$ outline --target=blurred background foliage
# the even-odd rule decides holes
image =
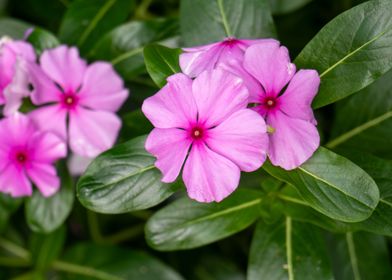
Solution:
[[[48,235],[33,232],[30,225],[35,222],[24,218],[38,206],[19,207],[21,202],[1,198],[0,203],[0,279],[189,279],[218,280],[245,279],[252,235],[257,225],[228,238],[200,248],[173,252],[157,252],[147,245],[144,236],[144,225],[158,207],[127,214],[107,215],[90,212],[75,199],[71,213],[64,225]],[[115,1],[119,8],[106,16],[111,17],[94,30],[80,42],[75,34],[83,33],[90,19],[80,20],[78,12],[94,15],[98,3],[105,5],[110,1],[98,0],[83,0],[93,5],[84,12],[74,4],[77,0],[0,0],[0,36],[7,35],[22,39],[28,27],[39,27],[59,36],[61,42],[78,43],[82,54],[88,60],[104,59],[112,62],[123,77],[131,91],[131,96],[120,112],[124,123],[119,142],[148,133],[151,127],[139,110],[142,101],[158,89],[146,73],[141,49],[148,43],[159,42],[172,47],[181,47],[179,20],[180,0],[121,0]],[[321,28],[340,13],[364,1],[358,0],[270,0],[278,37],[288,48],[293,59]],[[337,259],[334,250],[342,250],[344,236],[328,236],[329,250],[337,279],[360,279],[347,272],[344,260]],[[335,107],[345,108],[356,100],[340,101],[337,106],[329,106],[317,113],[321,129],[328,134],[333,125]],[[371,235],[372,248],[378,252],[377,262],[388,262],[388,253],[385,249],[385,240],[369,233],[357,238],[367,239]],[[383,279],[391,271],[374,271],[369,264],[362,279]],[[265,220],[272,223],[279,219],[266,213]],[[357,247],[366,256],[367,247]],[[368,95],[369,88],[356,97]],[[253,183],[251,176],[243,177]],[[365,267],[367,260],[359,259]],[[72,16],[66,16],[72,8]],[[60,211],[68,212],[60,207]],[[337,130],[345,129],[339,126]],[[352,240],[358,243],[362,240]]]

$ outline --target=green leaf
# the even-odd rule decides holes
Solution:
[[[329,248],[331,258],[334,270],[334,275],[336,280],[367,280],[365,279],[378,280],[389,279],[392,274],[391,266],[389,261],[390,257],[388,253],[387,243],[384,237],[375,235],[368,233],[359,232],[357,233],[348,233],[344,235],[334,235],[330,237]]]
[[[133,9],[135,3],[134,0],[75,0],[70,4],[62,22],[59,33],[59,37],[62,42],[71,45],[77,45],[80,49],[82,53],[86,53],[102,36],[104,34],[123,22],[125,21]]]
[[[108,246],[82,243],[75,246],[66,253],[64,260],[75,263],[83,269],[85,275],[67,274],[67,279],[76,279],[80,280],[89,279],[112,279],[120,280],[133,279],[154,280],[158,279],[163,280],[179,280],[183,279],[179,274],[165,264],[143,252]],[[59,268],[59,264],[54,267]],[[65,267],[62,264],[60,267]]]
[[[337,17],[324,27],[301,52],[295,61],[298,68],[310,68],[315,69],[320,73],[321,79],[320,90],[313,103],[313,108],[317,108],[327,105],[350,95],[366,87],[392,68],[392,2],[388,0],[379,0],[375,1],[370,1],[355,7]]]
[[[32,231],[40,233],[49,233],[55,230],[64,223],[70,212],[72,210],[74,199],[73,183],[68,173],[62,168],[60,174],[62,181],[60,190],[55,194],[50,197],[43,197],[39,191],[35,190],[32,196],[27,199],[25,206],[25,214],[28,225]]]
[[[348,147],[375,154],[382,157],[392,159],[391,139],[392,135],[392,71],[390,71],[371,85],[357,94],[337,104],[335,120],[332,127],[332,139],[326,146],[332,148],[341,147]]]
[[[173,49],[162,46],[155,44],[145,46],[144,51],[144,57],[147,70],[150,75],[152,79],[159,87],[163,87],[166,83],[167,77],[176,73],[181,72],[179,65],[179,56],[181,52],[181,49]]]
[[[32,260],[35,267],[40,270],[44,270],[49,267],[54,260],[59,256],[62,250],[63,246],[65,242],[66,232],[66,228],[63,226],[49,234],[45,234],[33,233],[31,237],[30,244],[30,251],[32,255]]]
[[[143,55],[143,47],[148,44],[155,42],[161,41],[174,36],[178,34],[178,21],[173,19],[153,19],[155,20],[141,21],[135,21],[119,26],[104,36],[98,42],[91,51],[89,55],[96,60],[106,60],[111,62],[124,79],[131,79],[141,73],[145,72],[145,69]]]
[[[141,136],[127,142],[119,145],[105,152],[96,158],[90,165],[85,173],[80,179],[77,186],[77,195],[81,203],[87,208],[96,212],[113,214],[118,213],[123,213],[145,209],[155,206],[173,194],[176,191],[177,185],[168,185],[161,182],[161,174],[159,170],[154,167],[155,158],[144,149],[145,136]]]
[[[320,280],[325,279],[333,279],[332,272],[327,256],[326,246],[321,231],[313,225],[293,221],[288,217],[283,221],[273,224],[258,223],[252,242],[250,252],[250,257],[248,267],[248,280],[259,279],[270,279],[281,280],[292,279],[311,280],[316,279]]]
[[[180,22],[182,39],[187,46],[192,46],[205,44],[224,39],[226,37],[249,38],[276,37],[275,29],[269,6],[268,0],[182,0],[180,10]]]
[[[273,14],[276,15],[280,15],[290,13],[296,10],[301,8],[312,1],[313,0],[269,0],[270,6]]]
[[[191,200],[187,197],[182,198],[165,207],[153,215],[148,222],[146,226],[146,238],[149,245],[158,250],[167,251],[193,248],[208,244],[234,234],[244,229],[254,222],[259,217],[259,205],[261,201],[261,193],[245,189],[239,189],[229,197],[219,203],[204,204]]]
[[[23,201],[23,199],[19,198],[13,198],[10,196],[6,194],[0,193],[0,232],[2,232],[6,227],[8,223],[10,217],[12,213],[14,213],[19,207]]]
[[[264,169],[272,175],[294,186],[309,205],[320,212],[334,219],[347,222],[356,222],[364,220],[369,217],[375,208],[379,200],[379,192],[376,184],[372,178],[364,171],[352,162],[324,148],[320,147],[308,161],[296,169],[290,171],[286,171],[280,168],[274,166],[269,163],[264,164]]]
[[[8,36],[14,39],[22,39],[24,36],[26,31],[30,28],[34,27],[33,25],[16,19],[10,18],[4,18],[0,19],[0,37],[4,36]]]
[[[31,43],[39,55],[40,54],[41,54],[43,50],[53,48],[59,45],[60,43],[58,39],[50,32],[40,28],[35,28],[32,33],[28,36],[27,41]]]

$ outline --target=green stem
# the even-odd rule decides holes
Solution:
[[[110,236],[105,237],[105,242],[112,244],[116,244],[120,243],[124,241],[130,240],[144,233],[144,224],[141,224],[121,231]]]
[[[358,265],[357,257],[356,253],[355,246],[353,238],[353,234],[354,233],[350,232],[346,234],[346,242],[347,240],[349,254],[350,260],[352,266],[354,278],[356,280],[361,280],[361,277]]]
[[[288,276],[289,280],[294,280],[293,264],[292,255],[292,221],[290,217],[286,217],[286,248],[287,260]]]
[[[0,266],[17,267],[26,267],[30,266],[30,262],[24,259],[11,257],[6,257],[0,256]]]
[[[87,219],[90,233],[92,240],[96,243],[103,243],[104,238],[103,237],[100,231],[98,220],[96,213],[95,213],[91,211],[87,211]]]
[[[93,268],[65,262],[57,260],[52,263],[52,268],[59,271],[67,272],[96,278],[96,279],[109,280],[123,280],[123,279],[113,275],[106,273],[107,272],[97,270]]]
[[[4,248],[6,250],[14,255],[19,257],[29,262],[31,257],[29,252],[23,248],[1,237],[0,238],[0,247]]]
[[[135,19],[148,19],[152,17],[148,11],[149,7],[153,1],[154,0],[143,0],[139,6],[137,8],[135,12]]]

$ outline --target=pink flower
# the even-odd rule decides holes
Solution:
[[[87,157],[94,157],[114,144],[121,126],[121,120],[115,113],[121,106],[128,96],[128,91],[124,88],[122,79],[116,73],[110,64],[105,62],[96,62],[88,66],[84,60],[80,58],[77,48],[61,46],[54,49],[44,51],[40,59],[40,65],[31,65],[31,77],[34,89],[31,95],[33,103],[37,105],[48,104],[32,112],[31,117],[36,121],[40,128],[54,132],[68,142],[72,151],[79,155]]]
[[[205,70],[214,70],[219,64],[234,60],[236,62],[242,64],[242,62],[245,50],[251,45],[263,42],[276,41],[272,39],[247,40],[241,39],[237,39],[229,37],[223,41],[201,46],[183,49],[184,53],[180,54],[179,62],[182,72],[191,77],[195,77]]]
[[[246,83],[250,92],[249,102],[258,105],[254,109],[264,117],[271,131],[269,135],[269,146],[268,155],[272,163],[287,170],[294,169],[310,158],[319,145],[320,139],[316,126],[316,121],[310,104],[317,93],[320,82],[319,74],[314,70],[301,70],[296,73],[296,66],[291,63],[287,48],[280,46],[278,41],[254,45],[248,48],[245,54],[243,66],[248,73],[243,73],[240,67],[231,67],[232,72],[242,77]]]
[[[18,110],[22,102],[22,99],[30,94],[27,68],[26,63],[34,63],[35,59],[35,54],[31,45],[22,41],[13,41],[7,38],[3,38],[0,43],[0,106],[5,104],[4,113],[5,115],[9,115]]]
[[[66,156],[66,146],[61,139],[54,134],[38,130],[34,123],[27,117],[18,113],[16,113],[11,116],[5,118],[0,121],[0,191],[11,194],[12,197],[28,196],[32,194],[32,188],[31,181],[35,184],[43,196],[47,197],[55,193],[60,188],[60,181],[56,174],[56,170],[53,164],[55,161]]]
[[[144,101],[142,110],[155,127],[148,137],[145,146],[148,151],[158,158],[154,165],[163,172],[162,182],[173,182],[178,176],[184,163],[182,176],[190,197],[201,202],[220,201],[234,191],[239,184],[240,170],[250,172],[259,168],[265,160],[268,141],[265,122],[256,112],[246,108],[248,103],[248,92],[241,79],[221,70],[204,71],[194,81],[183,74],[177,74],[168,78],[168,83],[158,93]]]

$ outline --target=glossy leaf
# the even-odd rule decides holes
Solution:
[[[367,279],[378,280],[389,279],[392,274],[391,266],[389,261],[390,257],[388,252],[387,243],[384,237],[375,235],[368,233],[359,232],[357,233],[349,233],[342,235],[335,235],[330,237],[329,249],[334,269],[334,275],[336,280],[352,280]]]
[[[388,0],[377,0],[367,2],[361,5],[357,6],[335,18],[320,31],[303,50],[299,55],[295,61],[298,68],[311,68],[315,69],[320,73],[321,79],[320,90],[313,103],[313,108],[317,108],[327,105],[350,95],[366,87],[392,68],[392,2]]]
[[[39,54],[41,54],[43,50],[53,48],[59,45],[60,43],[58,39],[50,32],[40,28],[34,28],[34,29],[31,34],[27,37],[27,41],[30,42],[38,53]]]
[[[128,139],[143,135],[150,133],[153,128],[153,126],[152,125],[144,115],[140,109],[127,113],[122,117],[123,123],[121,134],[124,139]]]
[[[30,245],[30,249],[32,256],[32,260],[35,267],[40,270],[43,270],[49,267],[54,260],[59,256],[63,248],[65,241],[66,234],[66,230],[64,226],[63,226],[49,234],[43,234],[33,233],[31,236]]]
[[[177,20],[171,19],[153,19],[155,20],[141,21],[133,21],[120,26],[116,28],[104,36],[96,44],[89,54],[92,58],[97,59],[110,61],[125,79],[131,79],[138,74],[145,72],[145,69],[143,55],[143,47],[148,44],[155,42],[161,41],[174,36],[178,34],[178,24]]]
[[[95,279],[120,280],[133,279],[154,280],[158,279],[163,280],[179,280],[183,279],[179,274],[169,267],[153,257],[143,252],[119,248],[111,246],[107,246],[82,243],[73,247],[66,253],[64,258],[67,262],[76,263],[82,266],[87,273],[84,275],[77,275],[65,274],[67,279],[75,279],[79,280],[90,279]]]
[[[273,166],[269,163],[264,164],[264,169],[272,175],[296,187],[296,188],[304,199],[310,206],[324,214],[334,219],[347,222],[356,222],[364,220],[370,216],[378,203],[379,199],[379,192],[376,184],[372,178],[364,171],[349,160],[330,151],[324,148],[320,147],[310,159],[298,168],[291,171],[286,171],[280,168]]]
[[[0,19],[0,37],[4,36],[8,36],[14,39],[23,39],[24,36],[26,31],[30,28],[34,27],[33,25],[16,19],[8,18],[4,18]]]
[[[325,243],[323,237],[322,232],[314,226],[307,224],[293,221],[287,217],[284,220],[274,224],[266,224],[263,222],[259,222],[253,237],[250,253],[250,257],[248,267],[248,280],[259,279],[267,279],[284,280],[289,279],[314,280],[333,279],[332,270],[327,255]]]
[[[224,39],[225,37],[250,38],[275,37],[275,29],[269,6],[268,0],[182,0],[180,10],[180,22],[182,39],[187,46],[192,46],[205,44]]]
[[[381,157],[392,159],[391,139],[392,135],[392,71],[390,71],[371,85],[357,94],[337,104],[335,120],[332,127],[332,140],[326,145],[331,148],[342,147],[349,147],[375,154]]]
[[[144,47],[144,54],[145,62],[148,72],[152,79],[159,87],[163,87],[166,83],[167,77],[176,73],[181,72],[179,65],[179,56],[181,52],[181,49],[173,49],[162,46],[155,44]]]
[[[27,199],[25,206],[25,214],[28,225],[32,231],[40,233],[49,233],[55,230],[64,223],[73,207],[74,197],[73,184],[69,174],[62,169],[61,175],[62,183],[60,190],[55,194],[50,197],[43,197],[38,190],[34,191],[32,196]]]
[[[176,185],[168,185],[161,182],[161,174],[159,170],[154,167],[155,158],[144,149],[145,136],[141,136],[127,142],[119,145],[105,152],[96,158],[90,165],[85,173],[80,179],[77,186],[77,195],[81,203],[87,208],[96,212],[105,213],[124,213],[149,208],[158,204],[174,193],[177,187]]]
[[[261,193],[255,191],[244,189],[240,189],[220,203],[211,203],[209,204],[201,203],[191,200],[186,196],[163,208],[154,214],[148,222],[146,226],[146,238],[149,245],[158,250],[165,251],[188,249],[205,245],[232,235],[244,229],[254,222],[259,215],[259,205],[261,201]]]
[[[133,9],[135,3],[134,0],[103,0],[99,1],[91,0],[74,0],[69,6],[62,22],[59,33],[60,40],[65,43],[71,45],[77,45],[80,49],[82,53],[86,53],[88,49],[92,47],[102,36],[104,34],[123,22],[124,22]]]

